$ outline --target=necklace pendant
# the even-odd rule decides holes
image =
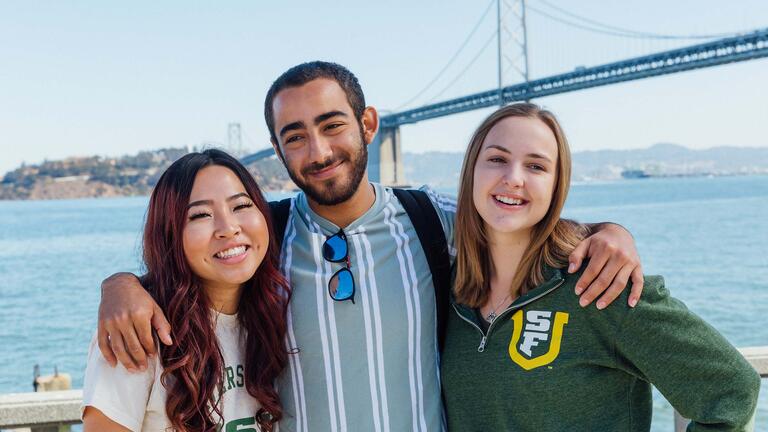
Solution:
[[[492,311],[491,313],[487,315],[486,319],[488,322],[492,322],[495,320],[496,316],[495,311]]]

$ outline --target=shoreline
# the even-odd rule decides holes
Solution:
[[[583,186],[613,183],[636,182],[671,179],[695,179],[718,178],[745,177],[757,177],[768,176],[768,172],[750,172],[746,173],[712,173],[690,174],[651,175],[643,177],[630,177],[571,179],[571,186]],[[47,194],[43,196],[28,198],[5,198],[0,193],[0,202],[49,201],[85,200],[94,199],[114,199],[138,197],[149,197],[151,193],[151,187],[148,191],[143,190],[138,193],[85,194],[77,195],[68,195],[59,196]],[[295,188],[291,189],[263,189],[262,192],[266,195],[274,195],[285,197],[298,193],[300,189]],[[415,188],[423,183],[417,181],[412,183]]]

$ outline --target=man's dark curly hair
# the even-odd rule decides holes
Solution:
[[[346,68],[336,63],[320,61],[313,61],[294,66],[285,72],[273,82],[266,96],[264,107],[265,120],[269,129],[271,139],[277,143],[274,121],[273,102],[276,95],[283,89],[300,86],[319,78],[326,78],[336,81],[346,94],[347,99],[357,120],[361,121],[365,105],[365,101],[363,92],[356,76]]]

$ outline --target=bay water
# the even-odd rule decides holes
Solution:
[[[670,292],[721,332],[737,347],[768,345],[768,176],[644,179],[573,185],[564,215],[585,222],[613,221],[627,227],[635,237],[646,274],[663,274]],[[0,393],[32,391],[32,366],[39,364],[43,374],[51,374],[55,367],[72,375],[74,388],[81,388],[88,345],[95,328],[101,280],[117,271],[139,272],[141,233],[148,197],[43,201],[0,201]],[[663,398],[655,394],[653,431],[672,431],[672,410]],[[755,430],[768,430],[768,380],[763,380]]]

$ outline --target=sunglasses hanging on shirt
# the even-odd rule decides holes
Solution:
[[[323,258],[329,262],[338,263],[345,263],[346,267],[339,270],[329,279],[328,291],[331,298],[336,301],[343,301],[350,300],[354,305],[355,284],[354,279],[350,270],[351,265],[350,263],[347,239],[343,230],[339,230],[337,233],[327,238],[322,247]]]

